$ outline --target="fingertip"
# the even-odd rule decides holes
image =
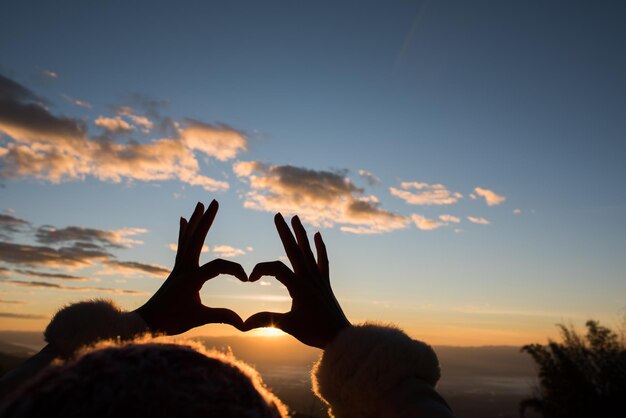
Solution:
[[[204,212],[204,206],[201,202],[197,202],[197,204],[195,210],[195,211],[200,212]]]
[[[211,208],[215,208],[216,210],[219,206],[219,204],[217,200],[213,199],[210,204],[209,207]]]

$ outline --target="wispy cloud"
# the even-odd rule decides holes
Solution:
[[[15,300],[4,299],[0,299],[0,304],[20,305],[23,305],[27,303],[25,301]]]
[[[160,265],[143,263],[132,261],[126,261],[108,260],[103,262],[103,264],[106,268],[98,273],[101,274],[120,274],[124,275],[145,274],[163,278],[169,274],[170,270],[166,267]]]
[[[26,231],[30,226],[29,222],[11,215],[5,214],[0,214],[0,239],[9,239],[13,234]]]
[[[462,220],[458,217],[451,215],[447,214],[443,214],[439,216],[439,218],[440,220],[446,223],[460,223],[461,221]]]
[[[58,79],[59,75],[55,72],[50,70],[42,70],[41,73],[44,77],[52,79]]]
[[[114,117],[110,117],[100,116],[95,121],[95,125],[105,130],[110,133],[114,134],[118,134],[129,133],[133,131],[134,127],[120,117],[118,116]]]
[[[463,197],[461,193],[449,191],[443,184],[432,184],[416,182],[401,182],[400,188],[390,187],[390,193],[394,196],[399,198],[412,205],[448,205],[457,203],[459,199]]]
[[[90,109],[93,107],[89,102],[75,98],[65,94],[61,94],[61,97],[70,103],[74,104],[76,106],[88,109]]]
[[[254,162],[236,162],[233,167],[235,174],[249,184],[250,190],[245,195],[244,207],[251,209],[272,212],[281,212],[286,215],[297,214],[306,222],[316,226],[331,227],[339,224],[342,231],[354,233],[380,233],[405,228],[411,220],[406,217],[383,209],[378,199],[374,195],[366,196],[364,190],[354,185],[345,171],[333,171],[315,170],[287,165],[272,165]]]
[[[217,245],[212,248],[213,253],[219,257],[225,257],[230,258],[246,254],[246,252],[242,249],[235,248],[231,246],[227,245]]]
[[[125,144],[118,143],[110,138],[106,140],[92,138],[89,134],[89,127],[83,120],[53,115],[43,104],[44,100],[14,81],[0,75],[0,133],[9,136],[10,142],[0,145],[0,177],[9,178],[31,177],[56,183],[92,177],[102,181],[118,183],[122,181],[160,181],[176,179],[187,184],[201,187],[209,191],[227,190],[229,186],[227,182],[202,175],[196,153],[223,161],[234,157],[248,145],[244,134],[225,125],[212,125],[189,119],[180,124],[163,117],[160,121],[169,125],[170,138],[160,138],[145,142],[132,141]],[[131,125],[119,116],[111,118],[103,117],[97,124],[110,130],[124,130]],[[146,129],[152,122],[146,117],[128,117]]]
[[[513,210],[513,214],[514,214],[518,215],[522,213],[522,210],[518,208],[514,209]]]
[[[82,292],[98,292],[114,294],[135,295],[144,295],[148,294],[147,292],[125,289],[121,289],[105,287],[84,287],[68,286],[55,283],[36,281],[4,280],[0,278],[0,284],[8,284],[22,287],[37,288],[42,288],[56,290]]]
[[[506,197],[499,195],[491,190],[477,187],[473,190],[476,195],[484,198],[487,205],[492,206],[498,205],[502,203],[506,200]]]
[[[477,224],[483,225],[487,225],[490,224],[490,221],[482,217],[479,217],[467,216],[467,219],[471,222]]]
[[[418,229],[425,230],[433,230],[441,227],[445,225],[445,223],[432,219],[430,219],[418,214],[414,214],[410,216],[412,220]]]
[[[381,182],[380,178],[376,176],[372,173],[368,171],[361,169],[358,173],[362,178],[366,180],[367,183],[371,186],[375,186],[381,184]]]
[[[50,279],[55,279],[77,281],[87,281],[88,279],[87,277],[68,274],[62,273],[54,273],[42,272],[34,270],[24,269],[14,269],[13,272],[26,276],[43,278]]]
[[[17,319],[49,319],[49,316],[45,315],[37,314],[17,313],[9,312],[0,312],[0,317],[6,318]]]
[[[45,244],[53,244],[71,242],[87,242],[114,248],[129,248],[143,243],[142,241],[131,238],[136,235],[148,232],[145,228],[124,228],[116,230],[104,230],[72,226],[59,229],[49,226],[42,226],[36,230],[35,236],[38,242]]]
[[[31,266],[60,267],[72,269],[94,266],[95,262],[106,260],[111,258],[111,254],[104,250],[97,248],[85,248],[82,246],[71,246],[58,248],[54,248],[49,246],[39,246],[4,242],[0,242],[0,261],[21,266]]]

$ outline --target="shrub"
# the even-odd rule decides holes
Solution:
[[[526,409],[530,408],[540,412],[544,418],[597,417],[626,417],[626,345],[622,335],[602,326],[596,321],[591,320],[586,323],[587,332],[585,336],[580,336],[570,327],[559,325],[563,341],[559,343],[550,340],[547,345],[535,344],[523,346],[522,351],[530,354],[539,367],[539,387],[537,396],[522,401],[520,405],[520,416],[524,416]]]

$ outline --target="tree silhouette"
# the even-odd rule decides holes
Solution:
[[[602,326],[596,321],[591,320],[586,323],[587,332],[585,336],[581,336],[570,326],[559,325],[563,341],[559,343],[550,340],[547,345],[532,344],[522,347],[522,351],[530,354],[538,365],[540,385],[537,396],[522,401],[520,405],[520,416],[524,416],[525,411],[529,408],[540,412],[544,418],[603,417],[626,417],[626,346],[622,332],[620,335],[608,328]]]

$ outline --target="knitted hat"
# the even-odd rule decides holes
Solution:
[[[27,384],[11,395],[0,409],[0,417],[46,417],[79,418],[120,417],[143,418],[178,417],[182,418],[203,417],[279,418],[288,417],[287,407],[265,387],[259,375],[255,370],[234,358],[232,354],[206,350],[199,344],[191,342],[182,342],[168,339],[166,343],[135,341],[129,343],[105,342],[90,348],[75,360],[49,367]]]

